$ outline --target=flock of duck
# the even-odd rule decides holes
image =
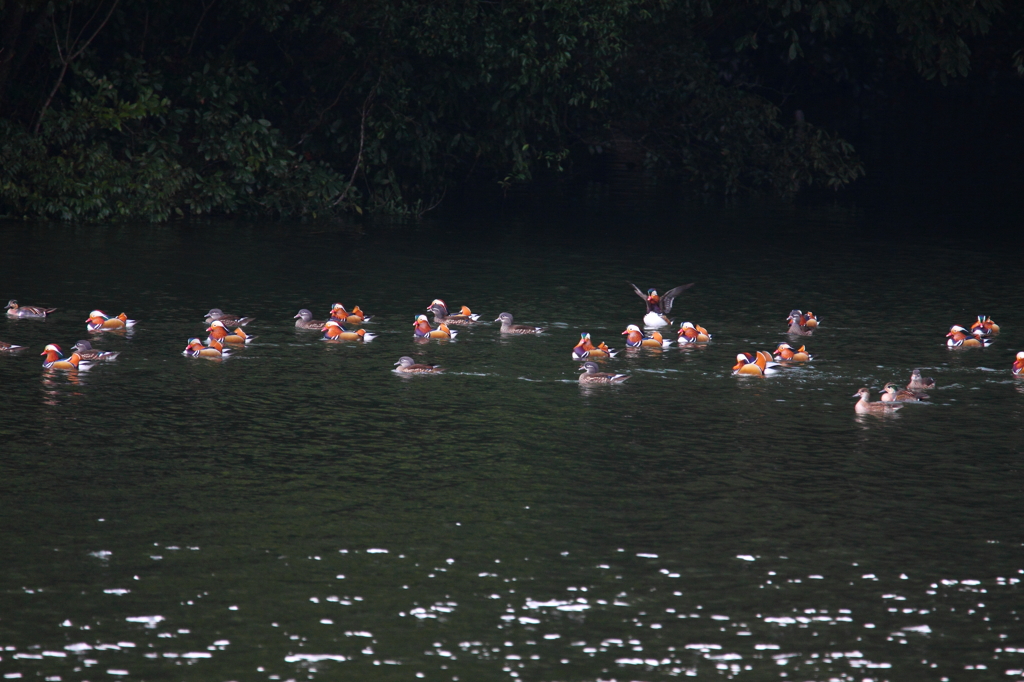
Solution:
[[[706,346],[713,337],[703,326],[687,321],[681,323],[674,339],[666,339],[658,330],[674,323],[668,317],[677,296],[691,287],[693,283],[676,287],[660,295],[654,288],[645,293],[630,282],[633,291],[645,302],[644,326],[653,331],[646,333],[631,323],[622,333],[627,348],[668,348],[673,342],[681,346]],[[189,338],[182,355],[197,358],[222,359],[231,353],[231,347],[245,346],[256,338],[242,329],[255,318],[228,314],[215,307],[205,315],[207,338]],[[296,330],[320,331],[323,340],[368,343],[378,336],[360,327],[373,319],[356,306],[349,312],[341,303],[334,303],[325,320],[316,320],[308,309],[302,309],[294,316]],[[852,397],[860,397],[854,408],[859,413],[882,413],[900,408],[902,403],[923,401],[929,397],[924,391],[936,388],[934,379],[922,377],[919,369],[914,369],[905,389],[890,382],[883,388],[879,402],[871,402],[870,389],[863,387]],[[435,298],[426,309],[434,317],[434,327],[424,313],[417,315],[413,324],[413,338],[420,342],[436,339],[455,339],[459,332],[451,327],[474,325],[482,320],[465,305],[456,313],[451,313],[443,300]],[[761,351],[738,353],[733,374],[745,376],[767,376],[798,363],[810,362],[813,358],[802,345],[797,348],[781,342],[774,352]],[[619,384],[631,378],[628,374],[604,372],[596,361],[615,357],[620,351],[608,347],[604,342],[594,345],[588,332],[583,332],[572,352],[572,359],[581,361],[579,383],[584,384]],[[59,345],[49,343],[40,355],[46,356],[42,367],[49,370],[84,371],[96,362],[114,360],[120,353],[95,349],[89,340],[78,340],[67,358]],[[947,347],[988,347],[1001,329],[988,316],[981,315],[969,328],[954,324],[947,334]],[[131,330],[137,323],[125,314],[110,316],[100,310],[92,310],[86,320],[86,330],[92,334]],[[792,310],[787,318],[789,334],[794,337],[811,336],[820,324],[814,313]],[[504,335],[536,335],[547,331],[544,327],[516,324],[511,313],[503,312],[493,322],[501,322],[500,333]],[[398,374],[438,374],[445,371],[441,365],[418,363],[410,356],[402,356],[394,365]],[[6,306],[7,317],[44,319],[57,308],[25,306],[12,299]],[[1024,378],[1024,354],[1018,353],[1011,369],[1013,375]],[[14,353],[26,347],[0,341],[0,352]]]

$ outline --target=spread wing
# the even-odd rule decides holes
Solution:
[[[633,289],[638,296],[644,301],[648,312],[650,311],[650,307],[647,303],[647,297],[636,285],[631,283],[627,281]]]
[[[672,308],[674,300],[677,296],[694,285],[696,283],[689,283],[689,284],[678,286],[668,291],[661,296],[661,302],[663,313],[668,316]]]

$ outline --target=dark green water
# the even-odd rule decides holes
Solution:
[[[1024,343],[1021,263],[1004,244],[945,238],[890,244],[885,233],[904,218],[833,208],[685,208],[666,215],[554,215],[526,218],[441,221],[362,234],[313,226],[84,227],[3,225],[7,247],[0,256],[0,294],[27,304],[59,306],[50,320],[0,320],[0,339],[29,346],[21,355],[0,357],[0,546],[0,672],[13,679],[278,680],[663,680],[675,677],[816,680],[982,680],[1018,678],[1024,668],[1022,494],[1024,381],[1013,381],[1008,368]],[[626,324],[639,323],[643,308],[624,280],[647,289],[696,281],[672,315],[707,326],[715,340],[706,350],[625,353],[605,366],[633,375],[625,385],[582,391],[569,352],[583,330],[619,348]],[[435,296],[493,319],[503,310],[550,331],[537,338],[501,338],[494,323],[466,330],[452,343],[413,344],[411,322]],[[735,354],[784,342],[789,309],[814,310],[823,326],[806,344],[817,360],[781,376],[755,380],[731,376]],[[131,336],[100,335],[92,344],[123,354],[76,377],[42,371],[41,347],[86,338],[84,319],[93,307],[140,320]],[[203,335],[202,315],[212,306],[259,318],[246,328],[257,340],[222,363],[181,357],[187,338]],[[376,314],[373,343],[329,345],[291,325],[299,307],[324,317],[335,300]],[[909,406],[890,418],[854,416],[855,389],[905,381],[916,366],[939,382],[930,404]],[[988,350],[947,351],[944,333],[988,313],[1004,330]],[[389,370],[405,354],[449,368],[445,376],[400,378]],[[942,218],[968,236],[978,217],[967,212]]]

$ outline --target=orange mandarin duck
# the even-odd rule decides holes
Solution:
[[[763,376],[773,374],[780,370],[782,366],[772,360],[772,356],[768,353],[764,351],[758,351],[754,353],[741,353],[737,355],[737,362],[732,369],[734,370],[734,374],[740,375]]]
[[[455,314],[449,313],[448,309],[444,301],[440,299],[434,299],[428,307],[427,310],[433,314],[434,318],[435,324],[445,323],[451,325],[468,325],[476,323],[479,319],[481,315],[472,313],[470,309],[466,306],[462,306],[460,312]]]
[[[963,327],[958,325],[953,325],[947,335],[947,347],[952,348],[987,347],[993,343],[992,339],[983,337],[981,338],[976,337]]]
[[[59,346],[55,344],[48,344],[40,355],[46,356],[42,367],[47,369],[70,370],[85,370],[89,368],[89,363],[83,361],[81,357],[77,352],[72,354],[69,358],[64,359],[63,354]]]
[[[977,336],[986,336],[998,334],[1000,329],[998,325],[987,316],[979,315],[976,322],[972,324],[970,331]]]
[[[813,359],[813,356],[809,355],[803,345],[799,349],[795,350],[787,343],[780,343],[774,354],[774,359],[778,362],[806,362]]]
[[[572,351],[572,360],[583,360],[589,358],[607,358],[614,357],[619,351],[608,348],[604,342],[596,346],[592,344],[591,338],[588,332],[581,333],[581,338]]]
[[[1016,353],[1016,358],[1012,366],[1012,375],[1024,378],[1024,351]]]
[[[20,306],[16,300],[11,299],[6,307],[6,313],[8,317],[25,318],[45,318],[48,314],[57,310],[57,308],[47,308],[35,306]]]
[[[229,355],[230,351],[225,349],[221,343],[215,339],[209,339],[209,346],[204,346],[201,340],[197,338],[190,338],[187,346],[182,355],[189,357],[201,357],[213,359],[219,359]]]
[[[438,328],[432,330],[426,315],[418,315],[414,323],[414,334],[416,338],[427,339],[431,338],[452,339],[456,337],[458,332],[450,330],[445,323],[440,324]]]
[[[341,303],[335,303],[332,307],[330,318],[338,321],[342,323],[359,324],[370,321],[373,316],[365,315],[358,305],[351,312],[347,311]]]
[[[632,348],[644,347],[661,348],[666,348],[670,346],[672,341],[663,338],[659,332],[652,332],[650,336],[645,337],[642,331],[635,325],[629,325],[622,334],[626,336],[626,346]]]
[[[354,341],[368,342],[373,340],[377,335],[370,333],[363,329],[355,331],[346,330],[335,318],[327,321],[323,328],[323,340]]]
[[[706,344],[712,339],[711,334],[704,328],[699,325],[695,325],[690,322],[683,322],[680,327],[677,337],[677,343],[681,346],[687,344]]]
[[[111,317],[99,310],[93,310],[86,321],[88,331],[92,332],[107,331],[113,331],[133,328],[136,324],[136,320],[131,320],[123,313],[116,317]]]
[[[818,320],[813,312],[809,311],[803,314],[804,319],[803,326],[808,327],[806,328],[814,329],[818,327]]]
[[[209,339],[214,339],[222,343],[238,345],[246,345],[256,338],[256,336],[246,334],[240,327],[236,328],[233,332],[229,332],[225,324],[220,320],[214,320],[210,327],[205,330],[209,332]]]
[[[668,317],[676,297],[694,285],[694,283],[678,286],[659,296],[657,291],[653,288],[649,289],[646,295],[634,284],[627,282],[638,296],[645,301],[647,311],[643,319],[644,323],[647,327],[656,328],[670,325],[671,321]]]

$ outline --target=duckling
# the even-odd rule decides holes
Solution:
[[[960,325],[953,325],[947,335],[947,344],[948,348],[987,347],[993,344],[992,338],[979,338],[973,335]]]
[[[427,310],[433,314],[435,324],[445,323],[451,325],[471,325],[479,321],[480,315],[472,313],[470,309],[466,306],[461,306],[460,313],[454,314],[450,314],[444,301],[440,299],[434,299],[428,307]]]
[[[671,325],[671,320],[667,317],[671,310],[676,297],[694,285],[694,283],[678,286],[659,296],[654,288],[649,289],[646,295],[634,284],[627,282],[638,296],[645,301],[647,311],[643,319],[645,326],[656,328]]]
[[[35,306],[20,306],[16,300],[12,299],[8,303],[6,307],[6,313],[8,317],[27,318],[45,318],[48,314],[57,310],[57,308],[47,308]]]
[[[587,361],[578,369],[586,371],[579,376],[579,384],[614,384],[621,383],[629,379],[631,375],[600,372],[597,363],[592,361]]]
[[[120,353],[116,352],[93,349],[90,342],[86,340],[79,340],[71,349],[76,350],[83,360],[88,361],[96,361],[98,360],[111,361],[116,359]]]
[[[321,331],[326,321],[314,320],[311,312],[307,309],[302,309],[293,317],[297,319],[295,326],[297,329],[308,330],[312,330]]]
[[[666,348],[670,346],[673,341],[669,339],[664,339],[660,333],[656,331],[652,332],[650,336],[645,337],[642,331],[635,325],[628,325],[626,330],[621,333],[626,336],[626,345],[630,348],[644,347],[659,348]]]
[[[917,391],[934,389],[936,385],[934,379],[930,377],[922,377],[920,369],[914,369],[909,382],[906,387],[908,391]]]
[[[868,388],[864,387],[852,396],[861,398],[855,405],[855,411],[860,414],[864,414],[869,413],[874,414],[887,413],[902,408],[902,405],[889,402],[870,402],[870,392]]]
[[[493,321],[501,321],[501,327],[500,332],[503,334],[514,334],[518,335],[527,334],[539,334],[545,331],[547,328],[517,324],[513,324],[514,319],[511,313],[503,312]]]
[[[224,313],[220,308],[213,308],[205,316],[205,323],[211,324],[215,321],[219,320],[227,327],[240,327],[246,325],[256,318],[250,317],[240,317],[236,315]]]
[[[987,316],[983,315],[979,315],[976,322],[973,323],[971,327],[971,332],[977,336],[986,336],[998,334],[1000,330],[999,326]]]
[[[791,323],[787,333],[794,335],[805,336],[812,335],[813,329],[805,325],[806,319],[801,311],[794,309],[790,313],[786,320]]]
[[[778,347],[774,352],[774,359],[779,362],[806,362],[812,360],[813,356],[807,353],[805,346],[801,346],[796,351],[788,343],[780,343]]]
[[[677,343],[681,346],[685,344],[705,344],[711,341],[712,335],[704,328],[689,321],[681,323],[679,331],[677,335]]]
[[[409,374],[438,374],[444,372],[444,368],[439,365],[429,364],[419,364],[415,363],[414,359],[408,356],[402,356],[395,364],[397,367],[394,371],[398,373]]]
[[[927,394],[919,393],[904,389],[899,389],[895,383],[889,382],[884,387],[880,398],[882,402],[914,402],[926,400],[929,396]]]

